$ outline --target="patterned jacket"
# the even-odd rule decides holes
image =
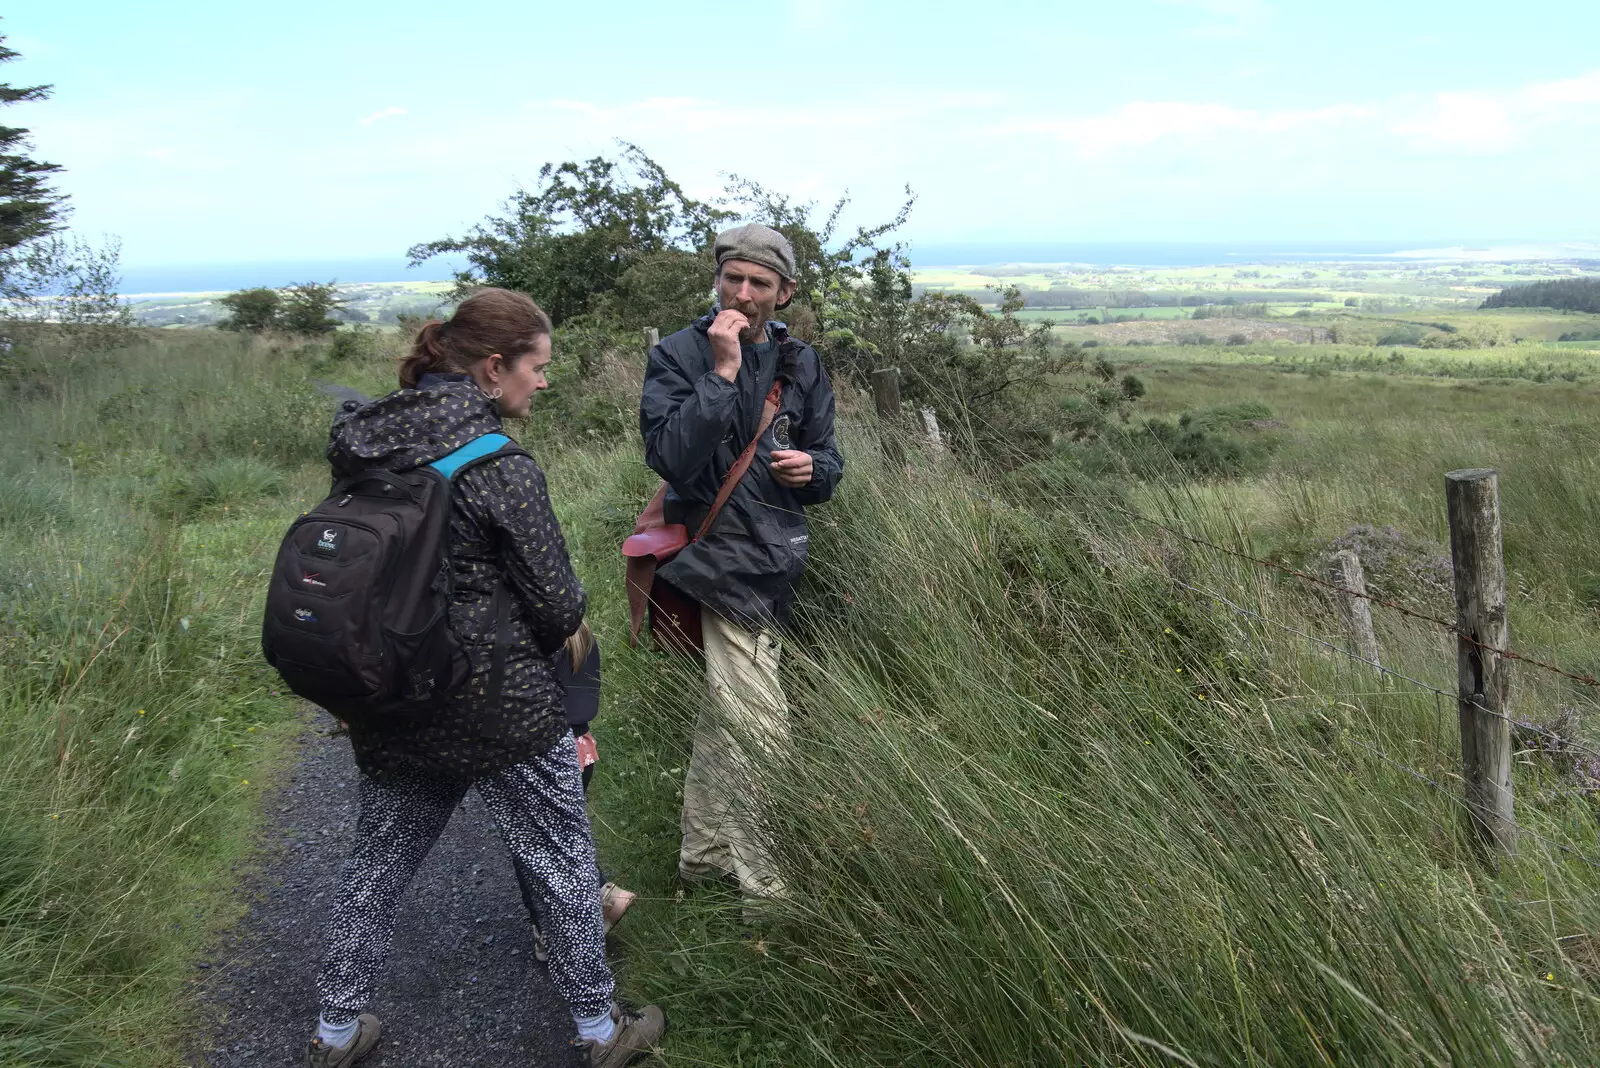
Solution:
[[[357,762],[368,773],[404,768],[469,779],[545,752],[567,731],[563,688],[555,677],[550,656],[578,626],[585,612],[585,593],[571,566],[540,467],[529,456],[509,455],[472,466],[455,479],[449,537],[455,580],[450,625],[466,647],[473,672],[471,683],[441,714],[421,724],[351,731]],[[466,374],[425,375],[416,389],[402,389],[364,405],[347,400],[334,420],[327,454],[336,479],[372,467],[401,471],[422,466],[487,433],[504,432],[497,407]],[[510,647],[499,706],[485,709],[475,698],[485,686],[494,643],[494,594],[503,581],[512,594]]]

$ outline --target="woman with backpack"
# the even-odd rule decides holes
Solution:
[[[469,786],[476,788],[530,882],[539,925],[550,945],[550,980],[569,1005],[587,1063],[608,1068],[630,1063],[659,1041],[666,1025],[657,1007],[624,1013],[613,1002],[614,979],[604,957],[604,920],[579,762],[552,656],[582,622],[586,596],[572,569],[539,465],[514,445],[492,450],[454,475],[449,499],[448,548],[453,584],[448,613],[451,630],[466,649],[472,677],[435,713],[410,719],[350,723],[350,738],[360,770],[360,817],[327,931],[326,950],[318,982],[322,1013],[306,1059],[310,1068],[343,1068],[363,1058],[379,1040],[379,1020],[364,1011],[388,953],[400,897]],[[399,371],[400,390],[364,405],[346,401],[332,428],[328,453],[336,480],[374,471],[403,472],[435,463],[487,435],[503,433],[502,416],[524,417],[550,363],[551,321],[533,301],[519,293],[489,287],[465,299],[450,320],[425,324]]]

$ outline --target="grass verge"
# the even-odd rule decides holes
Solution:
[[[177,1045],[176,1015],[194,955],[212,926],[232,913],[227,894],[255,823],[262,781],[296,727],[292,706],[258,657],[258,613],[264,570],[296,500],[311,488],[327,405],[308,389],[302,358],[292,348],[214,335],[161,336],[106,355],[46,349],[20,353],[5,384],[17,416],[6,424],[0,500],[0,739],[0,1063],[22,1066],[170,1064]]]

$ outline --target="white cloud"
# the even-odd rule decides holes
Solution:
[[[1418,102],[1397,102],[1388,132],[1407,140],[1423,152],[1499,155],[1521,148],[1531,136],[1550,126],[1573,128],[1600,123],[1600,68],[1569,79],[1530,83],[1514,89],[1498,91],[1444,91]]]
[[[1237,108],[1215,103],[1165,102],[1132,102],[1103,115],[1060,118],[1019,118],[1005,120],[991,129],[992,136],[1006,137],[1030,133],[1050,134],[1072,147],[1081,158],[1095,158],[1123,149],[1139,149],[1173,138],[1198,139],[1220,136],[1249,136],[1290,133],[1301,134],[1360,121],[1371,113],[1367,107],[1344,103],[1319,109],[1263,111]]]
[[[1513,148],[1518,142],[1520,133],[1512,117],[1506,100],[1487,93],[1450,92],[1437,94],[1421,106],[1398,116],[1389,127],[1389,132],[1426,150],[1438,152],[1459,152],[1469,154],[1497,154]]]
[[[389,118],[408,115],[407,109],[397,106],[389,106],[365,117],[360,120],[360,124],[364,126],[370,126],[379,121]]]
[[[40,157],[63,162],[81,226],[124,234],[128,262],[375,252],[460,231],[496,208],[519,182],[531,184],[543,162],[615,155],[618,139],[639,144],[696,198],[716,198],[731,171],[802,201],[830,202],[848,188],[854,199],[845,226],[892,215],[908,180],[920,196],[911,229],[922,237],[1181,236],[1200,227],[1327,236],[1371,234],[1399,228],[1419,238],[1473,237],[1452,220],[1484,220],[1483,191],[1525,178],[1523,161],[1537,157],[1551,192],[1536,202],[1501,208],[1477,233],[1593,232],[1594,214],[1574,220],[1575,195],[1600,162],[1600,106],[1600,69],[1499,90],[1460,84],[1440,93],[1286,106],[1239,106],[1229,98],[1125,100],[1104,109],[975,90],[840,92],[794,102],[779,114],[768,102],[663,95],[630,100],[530,99],[461,110],[449,101],[413,103],[405,138],[349,137],[348,119],[324,112],[308,123],[280,114],[267,94],[175,102],[133,98],[40,125]],[[409,113],[393,106],[367,116],[366,126]],[[241,202],[264,206],[241,214]]]
[[[1556,81],[1531,84],[1522,91],[1522,95],[1530,105],[1536,108],[1560,108],[1571,105],[1578,106],[1600,104],[1600,68],[1576,77]]]
[[[984,132],[991,139],[1006,140],[1025,135],[1044,135],[1066,146],[1081,161],[1171,151],[1177,144],[1202,156],[1255,149],[1270,151],[1287,146],[1315,143],[1435,155],[1489,156],[1510,153],[1552,128],[1571,129],[1600,123],[1600,69],[1573,78],[1528,84],[1508,90],[1454,90],[1365,102],[1342,102],[1314,108],[1254,109],[1202,101],[1134,101],[1100,114],[1057,115],[1017,114],[990,125]]]

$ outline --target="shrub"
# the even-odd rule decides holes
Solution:
[[[339,321],[332,316],[343,302],[333,282],[325,283],[306,282],[287,287],[284,293],[277,326],[281,329],[293,334],[315,336],[328,334],[338,329]]]
[[[1415,324],[1397,324],[1378,336],[1375,343],[1380,346],[1411,345],[1417,345],[1427,333],[1425,328]]]
[[[260,333],[277,330],[300,335],[318,336],[330,333],[339,328],[339,320],[333,317],[343,303],[333,282],[325,283],[305,282],[277,289],[258,287],[238,291],[220,298],[218,303],[228,309],[228,315],[217,324],[220,329],[237,332]]]
[[[337,331],[332,336],[329,352],[330,358],[340,361],[349,360],[373,355],[376,350],[376,331],[359,326]]]
[[[220,298],[217,302],[229,312],[217,325],[219,329],[237,332],[262,333],[276,326],[281,309],[282,299],[277,290],[266,287],[255,287],[234,292]]]
[[[181,514],[187,514],[202,508],[224,506],[235,508],[284,492],[286,480],[282,470],[252,456],[230,456],[191,473],[182,473],[169,480],[167,495]]]
[[[1474,347],[1470,338],[1464,335],[1453,332],[1433,332],[1425,334],[1418,343],[1419,347],[1427,349],[1465,349]]]
[[[34,478],[8,477],[0,480],[0,526],[13,525],[20,528],[37,531],[47,526],[58,526],[69,520],[71,513],[68,498],[62,487]]]
[[[1246,441],[1229,434],[1225,425],[1205,425],[1186,415],[1177,423],[1159,419],[1148,419],[1133,427],[1113,427],[1088,444],[1078,446],[1077,460],[1088,475],[1097,478],[1126,475],[1149,481],[1173,480],[1174,476],[1199,479],[1239,477],[1262,468],[1278,444],[1274,436],[1257,435]]]
[[[1241,429],[1249,424],[1272,419],[1272,411],[1266,404],[1255,401],[1246,401],[1185,414],[1180,417],[1179,426],[1186,428],[1192,427],[1204,431],[1224,431]]]

